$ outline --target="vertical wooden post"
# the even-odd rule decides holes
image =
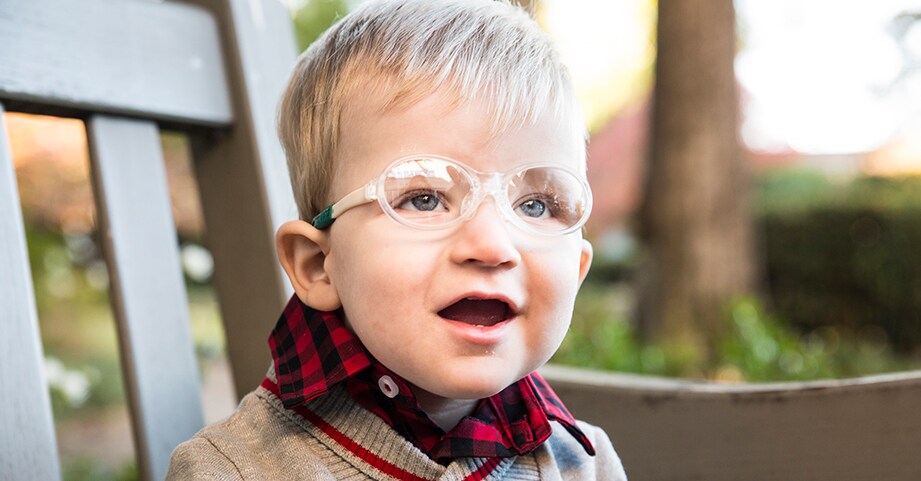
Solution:
[[[233,368],[236,392],[239,397],[257,387],[271,362],[267,338],[292,290],[284,278],[275,254],[274,231],[285,220],[297,217],[283,152],[275,132],[276,107],[296,58],[296,53],[290,15],[280,2],[273,0],[193,0],[214,12],[222,27],[223,44],[236,122],[228,134],[195,142],[196,170],[202,198],[208,242],[216,261],[215,280],[227,335],[228,354]]]
[[[190,329],[187,297],[185,292],[158,128],[154,122],[96,115],[88,121],[92,171],[104,248],[111,280],[113,308],[118,326],[121,356],[132,417],[140,473],[145,480],[162,480],[166,475],[172,450],[180,443],[192,437],[203,425],[198,368]]]
[[[48,386],[44,371],[44,361],[25,235],[12,156],[8,143],[4,117],[4,108],[0,103],[0,408],[5,412],[0,417],[0,479],[21,479],[52,480],[61,478]]]

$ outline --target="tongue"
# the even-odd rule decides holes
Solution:
[[[466,323],[474,325],[491,326],[507,319],[509,314],[509,310],[508,305],[504,302],[496,300],[486,300],[464,299],[451,305],[439,312],[439,316],[452,320]]]

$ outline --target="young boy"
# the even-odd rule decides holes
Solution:
[[[371,0],[336,24],[301,57],[281,103],[279,125],[301,219],[284,224],[277,233],[278,254],[295,292],[269,340],[274,362],[262,386],[246,397],[230,419],[205,429],[174,451],[168,479],[271,479],[548,480],[625,479],[623,468],[605,433],[574,419],[536,371],[561,343],[570,322],[575,295],[588,270],[593,251],[580,232],[590,210],[591,196],[585,177],[585,135],[568,75],[546,37],[523,11],[504,2],[489,0]]]

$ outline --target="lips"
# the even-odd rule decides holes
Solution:
[[[468,297],[460,300],[450,305],[438,312],[439,316],[451,320],[477,326],[493,326],[515,316],[514,310],[507,302],[497,299],[484,299]]]

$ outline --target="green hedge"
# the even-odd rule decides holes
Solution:
[[[861,177],[846,183],[836,184],[810,173],[785,173],[764,180],[759,186],[759,212],[769,292],[776,314],[807,330],[829,325],[847,328],[870,338],[885,336],[894,347],[907,352],[921,346],[921,177],[886,178]]]

